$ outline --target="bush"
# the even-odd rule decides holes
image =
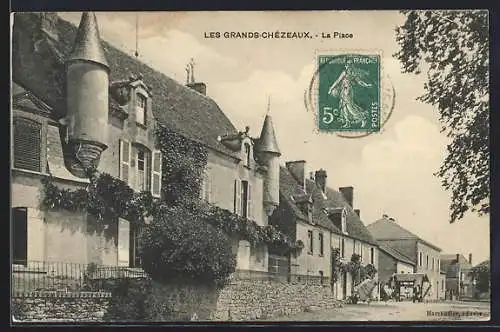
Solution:
[[[186,206],[182,205],[169,207],[164,205],[155,212],[152,223],[145,226],[141,233],[139,242],[141,245],[139,249],[143,258],[143,269],[150,275],[152,279],[161,283],[177,282],[186,283],[198,283],[220,287],[224,285],[230,274],[235,271],[236,262],[228,236],[220,230],[207,223]]]

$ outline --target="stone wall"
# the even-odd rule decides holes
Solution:
[[[307,283],[288,282],[276,280],[234,279],[223,289],[219,291],[211,287],[187,285],[162,285],[145,279],[121,281],[110,285],[110,298],[96,297],[46,297],[42,298],[24,297],[12,299],[12,314],[17,321],[65,321],[130,322],[154,322],[198,320],[205,321],[242,321],[264,319],[286,315],[292,315],[299,312],[326,309],[341,306],[331,293],[330,285],[317,282]]]
[[[285,281],[271,280],[234,280],[219,293],[216,310],[212,316],[212,320],[237,320],[235,321],[248,320],[265,319],[287,315],[291,315],[305,311],[311,311],[328,309],[340,306],[340,302],[334,299],[329,285],[316,283],[307,284],[303,283],[289,283]]]
[[[104,317],[108,311],[109,303],[111,299],[104,297],[85,297],[76,296],[72,297],[38,297],[12,298],[11,312],[12,318],[14,322],[18,321],[29,322],[58,322],[102,322]]]

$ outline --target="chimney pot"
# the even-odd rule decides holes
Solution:
[[[469,264],[473,265],[472,264],[472,253],[469,253]]]
[[[354,188],[351,186],[347,186],[349,187],[340,187],[339,190],[340,191],[347,202],[352,208],[353,204],[353,192]]]
[[[456,254],[456,262],[458,263],[459,262],[459,258],[460,254]]]

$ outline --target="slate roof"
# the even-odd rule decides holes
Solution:
[[[131,75],[142,74],[144,83],[151,88],[152,94],[153,113],[156,119],[166,127],[188,138],[231,156],[238,157],[235,153],[218,141],[218,135],[233,134],[237,132],[234,126],[213,100],[185,86],[103,41],[102,46],[110,68],[110,83],[127,79]],[[50,39],[42,34],[38,23],[39,17],[37,13],[14,13],[13,42],[13,80],[32,92],[39,98],[54,109],[54,118],[59,118],[65,115],[65,60],[71,53],[76,36],[77,28],[70,23],[59,18],[55,21],[55,29],[58,35],[58,40]],[[110,106],[116,105],[115,101],[110,97]]]
[[[379,249],[384,252],[398,261],[414,266],[416,263],[406,256],[394,248],[391,247],[386,244],[382,243],[379,243]]]
[[[336,227],[324,211],[325,209],[329,209],[345,207],[347,214],[347,218],[346,222],[347,226],[348,237],[360,240],[370,244],[377,245],[377,243],[368,231],[358,216],[345,200],[340,192],[329,188],[326,189],[326,200],[323,194],[314,181],[308,179],[306,182],[306,192],[312,196],[313,206],[313,219],[314,223],[332,231],[337,234],[343,234],[340,229]],[[308,218],[297,206],[291,197],[295,195],[302,189],[299,184],[286,167],[280,167],[280,204],[284,203],[287,207],[291,209],[296,218],[308,222]]]
[[[411,232],[407,230],[401,226],[396,222],[384,217],[367,226],[367,228],[371,233],[375,239],[380,240],[410,239],[419,241],[432,248],[436,250],[441,251],[441,249]]]

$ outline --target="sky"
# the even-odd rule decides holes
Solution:
[[[252,136],[258,136],[267,110],[268,96],[270,96],[270,110],[282,155],[281,163],[292,160],[306,160],[308,173],[323,168],[328,174],[327,185],[332,188],[354,186],[354,208],[361,209],[361,219],[367,225],[381,218],[384,213],[393,217],[400,225],[442,249],[444,253],[472,253],[474,265],[490,257],[489,216],[482,217],[472,214],[453,224],[449,223],[450,193],[445,191],[438,178],[434,176],[444,158],[448,140],[441,132],[436,109],[415,99],[422,94],[425,75],[402,74],[399,62],[392,56],[398,48],[395,38],[395,27],[404,22],[404,17],[396,11],[338,11],[306,12],[131,12],[96,13],[102,39],[133,56],[137,42],[140,60],[183,84],[186,79],[185,67],[194,58],[196,80],[206,83],[208,96],[216,101],[238,130],[243,130],[248,125]],[[382,71],[390,78],[395,90],[395,104],[392,114],[380,132],[363,138],[348,139],[332,134],[319,134],[315,128],[315,115],[304,106],[304,94],[315,71],[315,55],[347,50],[374,51],[382,54]],[[353,34],[353,38],[335,39],[243,39],[205,38],[211,32],[228,32],[233,31],[294,31],[299,32],[310,31],[313,36],[334,31]],[[78,25],[80,13],[59,13],[62,18]]]

